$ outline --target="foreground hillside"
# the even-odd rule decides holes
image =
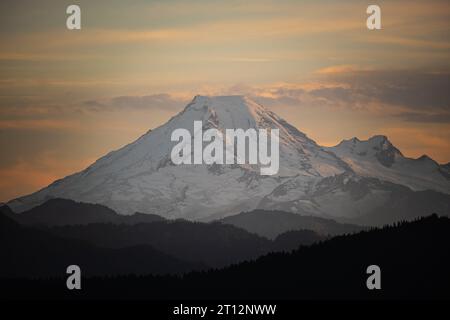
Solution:
[[[189,298],[218,299],[263,298],[278,299],[379,298],[449,298],[450,282],[450,219],[434,215],[412,222],[399,223],[393,226],[361,232],[357,234],[342,236],[288,253],[269,254],[253,262],[239,264],[222,270],[188,274],[181,278],[173,276],[151,276],[141,277],[131,276],[112,278],[92,278],[84,280],[84,291],[75,293],[67,291],[61,284],[65,279],[31,281],[3,281],[2,294],[8,293],[9,298],[21,297],[40,298],[97,298],[184,299]],[[378,291],[369,291],[366,287],[366,267],[373,264],[379,265],[382,273],[381,277],[382,289]]]
[[[103,206],[73,202],[72,200],[54,199],[21,214],[15,214],[6,206],[0,207],[2,235],[0,245],[2,262],[0,276],[59,276],[66,266],[73,263],[84,264],[89,275],[149,274],[178,273],[213,267],[217,268],[252,259],[273,251],[288,251],[326,238],[310,230],[295,230],[270,240],[234,226],[220,223],[202,223],[183,220],[170,220],[144,215],[122,216]],[[106,261],[115,262],[109,265]]]
[[[0,278],[29,277],[57,277],[65,274],[68,265],[77,264],[84,267],[85,274],[90,276],[126,274],[155,274],[176,273],[205,268],[203,264],[186,262],[161,252],[148,245],[137,245],[124,248],[101,248],[87,242],[74,239],[69,239],[55,235],[42,230],[22,226],[0,212]]]

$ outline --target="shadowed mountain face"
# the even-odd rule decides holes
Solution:
[[[374,209],[368,214],[349,221],[365,225],[372,225],[379,226],[392,223],[392,221],[401,221],[403,220],[410,221],[424,215],[424,212],[436,212],[442,215],[450,216],[450,197],[449,195],[429,190],[413,192],[409,190],[400,190],[395,193],[382,205]]]
[[[44,231],[22,226],[0,212],[0,278],[23,277],[46,277],[51,276],[56,277],[65,275],[66,268],[70,265],[75,264],[80,266],[84,274],[88,276],[120,274],[154,274],[179,273],[206,267],[199,263],[188,263],[163,253],[147,245],[131,246],[124,249],[114,249],[100,248],[86,242],[57,236]]]
[[[303,178],[299,177],[291,180],[277,187],[273,192],[260,201],[261,208],[268,208],[272,210],[290,212],[324,217],[343,223],[359,224],[371,226],[376,226],[385,223],[392,223],[402,219],[408,220],[434,212],[443,215],[450,215],[450,195],[431,190],[421,191],[414,191],[405,186],[371,177],[362,177],[351,173],[347,173],[324,178],[313,185],[307,193],[301,188],[304,183]],[[410,202],[417,203],[418,198],[422,199],[417,207],[411,207]]]
[[[253,262],[249,262],[226,268],[222,270],[187,274],[182,279],[174,277],[129,277],[86,279],[84,283],[90,289],[81,292],[76,298],[93,298],[104,297],[124,299],[230,299],[339,299],[428,299],[432,298],[448,299],[448,289],[450,285],[450,249],[450,219],[433,215],[416,221],[350,235],[341,236],[307,247],[303,247],[290,253],[269,254]],[[26,281],[4,282],[2,292],[10,297],[53,298],[75,298],[59,284],[63,279],[44,281]],[[381,290],[368,290],[366,286],[366,268],[374,263],[381,268]]]
[[[333,236],[348,233],[352,233],[364,230],[364,227],[350,224],[343,224],[327,219],[311,216],[304,216],[288,212],[278,211],[254,210],[254,211],[242,213],[237,215],[227,217],[221,220],[221,223],[230,224],[248,231],[271,239],[275,238],[281,234],[290,231],[304,229],[311,230],[323,236]]]
[[[17,216],[6,204],[2,204],[1,206],[0,204],[0,213],[1,213],[7,217],[14,219],[15,216]]]

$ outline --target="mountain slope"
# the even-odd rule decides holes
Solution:
[[[448,166],[440,165],[426,155],[416,159],[407,158],[384,136],[375,136],[365,141],[355,138],[348,140],[344,140],[336,146],[332,147],[326,149],[334,153],[351,167],[353,171],[362,176],[369,177],[374,177],[394,183],[407,186],[413,190],[423,190],[430,189],[450,194],[450,176],[448,173]]]
[[[165,125],[148,132],[132,143],[99,159],[85,170],[57,181],[35,193],[9,202],[8,205],[16,212],[22,212],[42,203],[51,198],[64,198],[85,202],[102,204],[120,213],[129,214],[135,212],[155,213],[167,218],[210,219],[226,214],[238,213],[247,209],[254,209],[259,201],[282,181],[300,174],[308,180],[312,180],[346,171],[349,167],[332,153],[324,150],[305,135],[276,115],[248,98],[238,96],[222,97],[207,97],[197,96],[183,111],[168,121]],[[249,128],[262,129],[272,128],[280,130],[280,170],[277,176],[260,176],[259,165],[186,165],[174,166],[171,161],[170,154],[175,143],[170,141],[171,133],[176,129],[183,128],[189,130],[193,136],[193,124],[195,120],[203,122],[203,129],[216,128],[220,130],[241,128],[245,130]]]
[[[378,226],[392,223],[394,221],[410,221],[424,215],[424,212],[433,212],[445,216],[450,216],[450,195],[436,192],[430,190],[418,191],[413,192],[405,189],[404,190],[398,189],[396,192],[392,193],[389,199],[379,207],[372,208],[370,212],[363,216],[361,216],[351,222],[367,225]]]
[[[450,215],[450,195],[431,190],[425,191],[414,191],[407,187],[378,179],[369,177],[364,177],[351,173],[346,173],[324,178],[315,182],[306,192],[300,187],[304,182],[302,178],[296,178],[283,183],[261,201],[258,207],[266,209],[291,212],[330,218],[342,223],[360,224],[370,226],[396,222],[400,219],[410,220],[433,212],[443,215]],[[414,202],[417,206],[411,206]]]

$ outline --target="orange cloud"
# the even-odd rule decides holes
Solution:
[[[336,66],[331,66],[323,68],[320,69],[315,72],[318,74],[322,74],[326,75],[335,74],[348,73],[366,71],[370,71],[374,70],[374,68],[368,67],[364,67],[353,65],[334,65]]]

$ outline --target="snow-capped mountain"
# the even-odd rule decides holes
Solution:
[[[170,218],[202,219],[210,216],[236,213],[255,208],[261,199],[275,188],[283,181],[300,174],[307,179],[327,177],[347,171],[349,167],[332,153],[324,150],[313,141],[273,113],[248,98],[238,96],[218,97],[197,96],[185,109],[162,126],[148,132],[132,143],[101,158],[85,170],[57,181],[45,188],[31,195],[14,200],[7,205],[19,212],[39,204],[49,198],[66,198],[79,201],[103,204],[121,213],[128,214],[139,212],[155,213]],[[193,122],[199,120],[203,122],[203,128],[232,129],[240,128],[245,130],[249,128],[262,129],[266,128],[279,129],[280,143],[280,170],[276,176],[261,176],[257,165],[173,165],[170,157],[171,151],[175,143],[171,142],[171,134],[175,129],[182,128],[189,130],[193,137]]]
[[[55,182],[36,193],[10,201],[8,205],[16,212],[21,212],[53,198],[64,198],[78,201],[105,205],[123,214],[141,212],[157,214],[167,218],[182,218],[196,220],[211,220],[253,209],[281,209],[287,211],[331,217],[358,217],[386,203],[399,184],[420,189],[428,188],[450,193],[450,181],[442,173],[427,177],[434,169],[436,164],[430,160],[413,160],[404,158],[398,150],[382,137],[375,137],[364,143],[355,142],[359,147],[353,147],[353,142],[344,142],[333,148],[325,148],[318,145],[304,134],[272,112],[248,98],[240,96],[212,97],[196,96],[186,108],[163,125],[145,134],[134,142],[106,155],[84,170]],[[271,176],[260,175],[259,165],[244,164],[222,165],[214,164],[174,165],[171,160],[171,150],[176,143],[171,141],[171,134],[176,129],[186,129],[194,136],[193,121],[202,121],[203,129],[215,128],[221,131],[228,129],[279,129],[280,151],[280,168],[278,174]],[[360,161],[358,157],[367,157],[367,168],[365,172],[366,162]],[[442,167],[441,171],[448,172],[448,168]]]
[[[417,159],[406,158],[402,154],[385,136],[375,136],[365,141],[361,141],[357,138],[353,138],[349,140],[344,140],[336,146],[326,149],[333,152],[350,166],[354,172],[362,176],[369,177],[375,177],[380,179],[407,186],[413,190],[424,190],[428,189],[440,191],[444,193],[450,193],[450,176],[448,173],[448,165],[441,166],[432,159],[425,155]]]

